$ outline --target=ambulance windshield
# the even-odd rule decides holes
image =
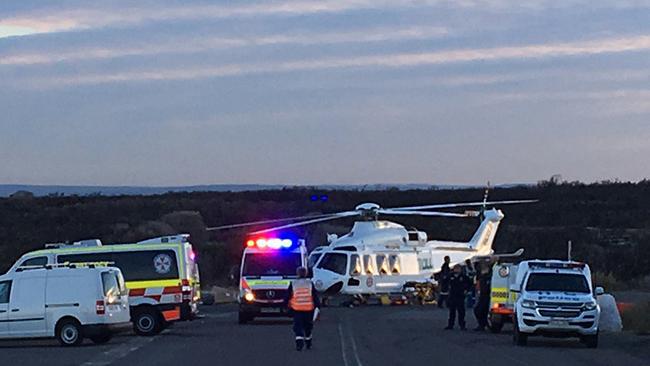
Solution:
[[[302,265],[300,253],[249,253],[245,254],[242,276],[296,276],[296,269]]]

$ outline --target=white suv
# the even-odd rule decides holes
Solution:
[[[56,337],[62,346],[72,346],[81,344],[85,336],[95,343],[104,343],[109,341],[113,333],[119,330],[127,329],[131,326],[127,292],[121,272],[118,268],[89,266],[77,268],[73,266],[62,267],[44,266],[22,267],[13,272],[0,276],[0,338],[33,338]]]
[[[598,331],[600,310],[595,296],[604,292],[602,288],[593,289],[590,270],[587,264],[577,262],[550,260],[533,260],[520,263],[517,274],[517,279],[510,290],[519,293],[515,306],[514,323],[514,344],[522,346],[526,345],[529,336],[537,335],[557,337],[577,337],[590,348],[596,348],[598,344]]]

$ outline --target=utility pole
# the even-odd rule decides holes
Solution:
[[[567,257],[568,261],[571,261],[572,259],[572,242],[570,239],[567,244]]]

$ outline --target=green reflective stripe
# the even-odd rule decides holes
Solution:
[[[271,285],[284,285],[288,286],[290,284],[291,280],[246,280],[246,281],[250,286]]]

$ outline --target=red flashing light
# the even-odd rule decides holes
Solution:
[[[256,247],[260,249],[269,249],[273,250],[282,249],[287,249],[293,247],[293,241],[290,239],[268,238],[259,238],[255,240],[249,240],[245,243],[247,247]]]

